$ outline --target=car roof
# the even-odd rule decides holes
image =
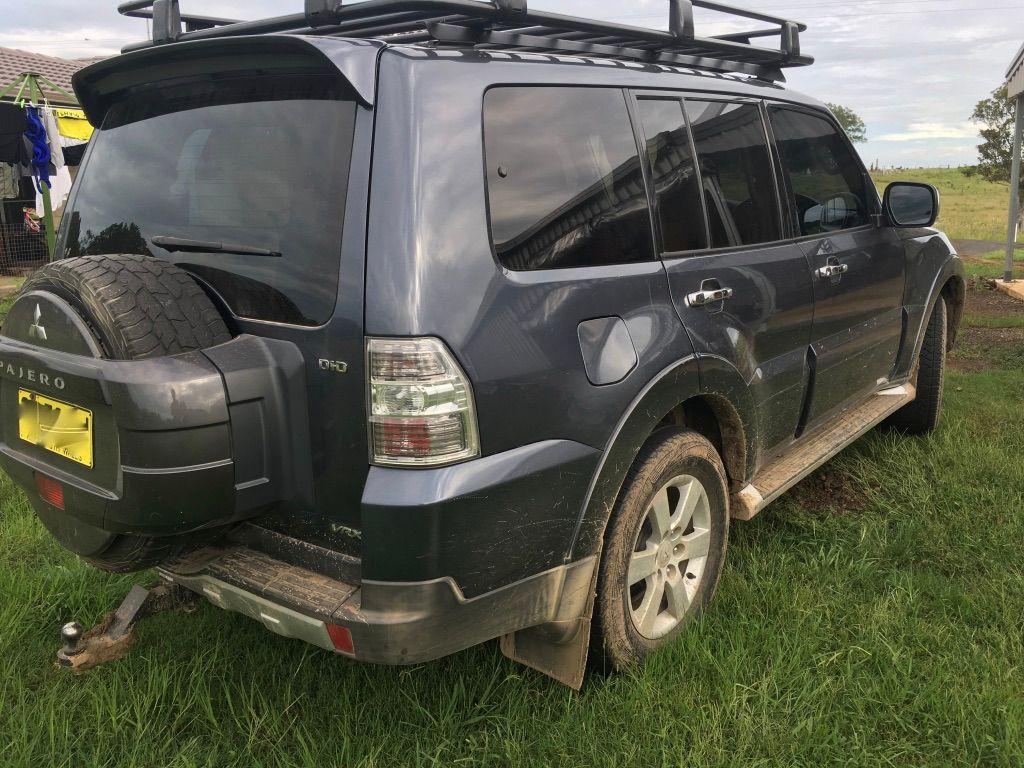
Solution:
[[[715,72],[669,64],[644,63],[625,59],[599,58],[561,54],[442,48],[416,44],[387,44],[381,55],[395,55],[412,62],[430,63],[447,61],[486,62],[495,83],[511,79],[533,85],[547,82],[565,84],[573,80],[582,85],[605,85],[638,89],[710,92],[754,98],[775,99],[819,109],[827,108],[821,101],[806,94],[786,88],[783,84],[741,75]]]
[[[739,75],[718,73],[674,65],[550,53],[526,53],[491,50],[443,48],[417,44],[393,44],[386,38],[372,39],[269,33],[263,34],[187,41],[140,49],[101,61],[81,70],[72,78],[76,94],[91,124],[99,126],[109,106],[117,100],[119,93],[132,86],[207,71],[217,71],[217,67],[245,63],[251,68],[261,65],[303,61],[337,71],[348,81],[365,107],[374,105],[379,56],[391,55],[420,68],[427,80],[431,62],[488,62],[496,83],[511,78],[535,84],[577,82],[582,85],[608,85],[620,87],[707,91],[759,98],[772,98],[820,108],[821,102],[785,88],[781,84]]]

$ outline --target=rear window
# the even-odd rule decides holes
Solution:
[[[642,121],[647,139],[647,149],[660,222],[663,249],[669,253],[701,250],[707,247],[707,234],[703,214],[700,180],[696,170],[689,135],[681,101],[677,99],[663,99],[641,98],[638,102],[638,111]]]
[[[629,263],[654,259],[651,223],[638,150],[623,91],[615,89],[546,87],[504,87],[490,90],[486,95],[484,115],[488,192],[493,244],[500,262],[511,270],[533,270]]]
[[[304,325],[324,324],[332,315],[337,293],[342,229],[356,110],[343,79],[326,75],[280,76],[266,75],[187,83],[139,91],[110,109],[81,174],[72,212],[64,217],[61,252],[66,256],[112,253],[152,255],[175,262],[208,283],[240,317]]]

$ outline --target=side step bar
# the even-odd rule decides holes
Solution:
[[[731,515],[733,519],[750,520],[773,501],[895,412],[915,399],[916,391],[914,385],[907,384],[878,392],[863,404],[844,412],[830,422],[797,442],[794,447],[768,462],[759,472],[752,482],[731,497]]]

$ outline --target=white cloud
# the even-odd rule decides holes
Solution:
[[[851,5],[840,0],[726,0],[748,8],[795,18],[810,26],[801,38],[804,52],[817,58],[817,65],[786,71],[793,89],[854,109],[867,123],[869,142],[863,149],[883,165],[915,163],[952,164],[976,162],[977,127],[965,122],[978,102],[1002,82],[1005,70],[1021,43],[1019,0],[932,0],[889,2],[882,0],[859,0]],[[117,0],[0,0],[0,44],[71,58],[115,54],[122,44],[145,38],[146,23],[116,14]],[[616,20],[640,26],[666,28],[669,7],[663,0],[528,0],[531,8]],[[181,0],[182,11],[234,18],[256,18],[301,11],[302,0]],[[705,35],[735,30],[736,26],[711,12],[698,12],[698,34]]]
[[[953,123],[911,122],[907,127],[907,131],[886,134],[874,138],[875,141],[902,142],[948,139],[976,138],[980,133],[977,125],[970,122]]]
[[[81,28],[64,32],[38,29],[24,29],[8,30],[0,33],[0,46],[20,49],[63,58],[84,58],[96,56],[113,56],[119,53],[122,46],[136,38],[130,35],[119,37],[113,36],[109,28],[95,27],[97,28]],[[136,37],[143,36],[137,33]]]

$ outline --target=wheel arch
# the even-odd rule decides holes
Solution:
[[[602,548],[605,529],[627,473],[649,439],[662,428],[684,425],[703,435],[716,447],[722,459],[731,486],[738,488],[752,475],[755,461],[756,429],[751,395],[739,372],[726,361],[719,358],[690,356],[663,371],[651,381],[629,406],[610,438],[590,486],[567,557],[568,561],[599,553]]]
[[[936,258],[934,271],[927,263],[918,266],[920,273],[916,279],[913,271],[908,273],[908,290],[904,308],[906,328],[898,359],[894,367],[893,380],[903,381],[912,375],[913,368],[920,354],[927,325],[939,298],[945,299],[947,306],[947,351],[952,349],[963,314],[966,300],[966,272],[962,261],[952,250],[945,239],[932,238],[931,247],[937,249],[940,243],[946,252],[940,261]]]
[[[675,406],[655,428],[652,435],[666,426],[677,426],[691,429],[709,440],[715,447],[725,466],[726,474],[731,486],[741,485],[746,476],[747,448],[743,420],[733,403],[720,393],[702,393],[689,398]]]
[[[949,275],[939,292],[940,296],[945,299],[947,307],[947,351],[951,351],[954,346],[961,321],[963,316],[966,300],[966,283],[963,275],[955,272]]]

